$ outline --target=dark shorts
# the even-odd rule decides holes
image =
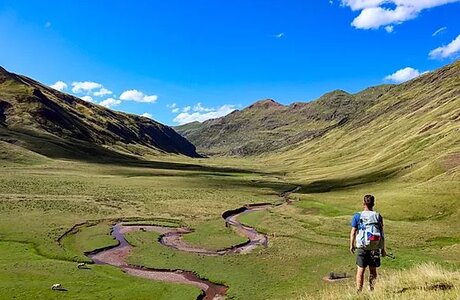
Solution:
[[[356,264],[360,267],[364,268],[368,266],[373,267],[380,267],[380,251],[378,250],[369,250],[357,249],[356,252]]]

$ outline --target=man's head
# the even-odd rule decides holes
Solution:
[[[372,210],[374,206],[375,202],[375,199],[373,195],[365,195],[363,201],[363,205],[369,209],[370,210]]]

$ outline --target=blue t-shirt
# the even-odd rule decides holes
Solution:
[[[360,221],[360,217],[361,213],[359,212],[354,214],[351,223],[351,227],[355,228],[359,230],[362,228],[359,228]],[[383,218],[379,213],[379,221],[383,229]],[[382,230],[382,237],[384,237],[383,232]]]

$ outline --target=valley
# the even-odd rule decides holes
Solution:
[[[24,77],[4,71],[0,87],[1,112],[0,145],[0,290],[7,291],[10,298],[31,299],[151,299],[203,299],[203,282],[219,290],[215,295],[229,299],[300,299],[305,295],[315,297],[331,288],[350,290],[350,280],[330,284],[322,279],[331,272],[354,274],[355,260],[348,250],[351,215],[360,210],[363,195],[371,193],[376,196],[376,209],[384,215],[388,249],[395,257],[383,259],[384,276],[428,262],[454,272],[460,269],[460,234],[458,228],[460,189],[460,65],[459,61],[400,85],[375,87],[354,95],[335,91],[313,102],[281,106],[272,101],[263,101],[222,118],[182,127],[183,138],[169,127],[143,118],[112,111],[54,91]],[[49,120],[48,107],[55,113],[66,115],[67,124]],[[455,289],[448,289],[441,294],[454,300],[458,294]],[[128,246],[115,262],[109,254]],[[62,284],[63,291],[51,290],[54,283]],[[83,105],[92,117],[81,117]],[[77,269],[78,263],[86,263],[87,269]],[[154,276],[148,271],[163,272]],[[213,136],[204,143],[201,138]]]

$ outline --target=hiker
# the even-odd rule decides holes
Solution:
[[[363,289],[364,274],[367,266],[369,268],[369,288],[372,292],[377,276],[377,268],[380,267],[380,256],[384,257],[386,254],[384,242],[383,219],[379,213],[373,210],[375,199],[373,195],[365,195],[363,203],[363,211],[354,215],[351,222],[350,245],[350,251],[354,254],[356,250],[356,262],[357,266],[356,283],[357,291],[359,292]]]

